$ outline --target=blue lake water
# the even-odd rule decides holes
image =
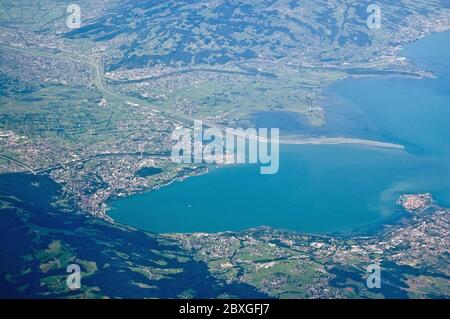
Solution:
[[[325,106],[334,135],[367,138],[404,144],[407,151],[342,145],[314,145],[282,146],[280,156],[280,171],[274,175],[259,175],[259,166],[251,165],[229,166],[213,170],[208,174],[173,183],[156,191],[115,200],[109,203],[112,207],[108,214],[120,223],[155,232],[211,232],[231,230],[240,230],[262,225],[309,233],[366,232],[388,221],[393,221],[403,213],[394,203],[402,192],[431,192],[441,205],[450,205],[450,32],[430,36],[407,46],[403,54],[412,58],[416,64],[435,73],[438,78],[414,79],[383,77],[359,79],[350,79],[336,83],[327,92],[328,98]],[[262,120],[266,127],[279,126],[279,117],[264,116]],[[306,132],[303,121],[285,121],[291,126],[298,122],[298,132]],[[295,127],[288,127],[295,132]]]

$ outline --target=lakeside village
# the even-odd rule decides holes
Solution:
[[[427,295],[439,296],[448,294],[448,248],[450,244],[449,220],[450,210],[434,204],[431,194],[402,194],[396,203],[408,212],[406,217],[392,225],[385,225],[373,235],[351,235],[347,236],[306,234],[262,226],[244,231],[213,233],[172,234],[165,235],[177,239],[183,247],[194,253],[199,260],[206,262],[212,275],[229,283],[242,283],[251,285],[275,298],[353,298],[357,297],[378,298],[404,295],[416,298],[422,298]],[[382,289],[369,289],[366,285],[367,267],[374,264],[380,265],[382,273]],[[426,271],[420,270],[427,264]]]

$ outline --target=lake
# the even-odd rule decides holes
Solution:
[[[287,114],[263,114],[254,118],[255,126],[273,127],[286,125],[285,130],[291,132],[358,137],[403,144],[406,151],[345,145],[293,145],[281,147],[279,173],[274,175],[259,175],[259,165],[234,165],[215,169],[204,175],[192,177],[151,192],[113,200],[108,204],[113,208],[107,213],[118,222],[153,232],[212,232],[244,229],[264,225],[272,227],[310,233],[368,233],[384,223],[394,221],[404,213],[394,204],[400,193],[430,192],[441,205],[450,205],[450,62],[450,32],[429,36],[407,46],[402,52],[422,68],[433,71],[438,78],[413,79],[389,77],[377,77],[349,79],[335,83],[327,91],[327,98],[324,106],[327,112],[328,126],[320,129],[307,127],[303,120],[285,118]]]

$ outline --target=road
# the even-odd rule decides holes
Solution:
[[[0,48],[13,51],[72,62],[86,64],[90,66],[94,72],[94,83],[97,89],[106,97],[120,101],[126,104],[136,104],[142,107],[157,111],[171,119],[181,122],[187,125],[191,125],[194,121],[199,119],[177,112],[153,105],[142,99],[127,96],[116,92],[110,89],[106,82],[104,74],[104,67],[98,62],[85,57],[83,58],[78,57],[69,52],[55,53],[39,49],[17,47],[0,44]],[[296,145],[303,144],[349,144],[398,149],[404,149],[403,145],[378,141],[343,137],[296,137],[294,138],[284,138],[279,141],[280,144],[292,144]],[[222,125],[208,121],[202,120],[202,124],[207,127],[218,129],[224,133],[226,127]],[[26,165],[16,161],[16,164],[32,172],[32,169]],[[247,136],[250,140],[258,139],[258,136]],[[243,134],[235,134],[239,136]]]
[[[36,171],[34,171],[31,167],[24,163],[14,159],[8,156],[1,154],[0,153],[0,158],[2,158],[13,163],[14,164],[25,169],[35,175],[36,175]]]

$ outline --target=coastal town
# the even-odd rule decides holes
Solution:
[[[450,209],[440,207],[435,204],[430,194],[405,194],[400,196],[398,204],[405,212],[405,217],[396,224],[385,225],[370,236],[351,235],[344,236],[312,235],[276,230],[269,227],[260,227],[241,232],[203,233],[166,235],[179,241],[183,247],[195,254],[199,260],[206,262],[213,275],[230,283],[245,283],[257,287],[272,297],[281,298],[350,298],[356,296],[370,298],[408,297],[421,298],[427,294],[444,295],[448,293],[450,232]],[[373,264],[380,265],[382,276],[381,289],[368,289],[366,282],[368,274],[366,267]],[[424,265],[428,265],[427,270],[420,270]]]

